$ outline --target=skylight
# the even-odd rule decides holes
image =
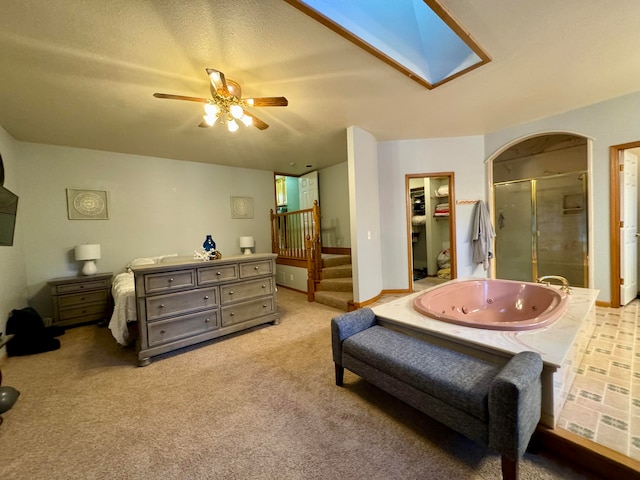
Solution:
[[[490,61],[490,57],[474,42],[466,31],[434,0],[285,0],[289,3],[397,69],[427,88],[433,88]]]

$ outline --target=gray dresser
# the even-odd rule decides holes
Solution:
[[[198,261],[175,264],[168,263],[133,267],[135,282],[139,331],[139,362],[141,366],[149,365],[151,357],[269,322],[276,325],[279,321],[276,297],[275,272],[275,254],[254,254],[225,258],[206,262]]]

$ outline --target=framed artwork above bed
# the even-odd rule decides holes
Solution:
[[[254,212],[253,197],[247,197],[231,196],[231,218],[236,219],[250,219],[254,217]]]
[[[101,190],[94,190],[66,188],[67,196],[68,219],[72,220],[83,219],[105,220],[109,218],[108,213],[108,192]]]

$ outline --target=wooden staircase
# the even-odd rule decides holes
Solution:
[[[317,283],[314,296],[316,302],[338,309],[345,311],[353,310],[353,287],[351,255],[327,254],[322,254],[322,263],[321,280]]]

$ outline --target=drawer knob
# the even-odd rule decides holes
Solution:
[[[263,308],[267,308],[267,304],[263,304]]]
[[[264,284],[262,284],[262,288],[266,288],[266,285]]]
[[[258,268],[260,267],[256,266],[254,268],[256,271],[260,269]]]
[[[236,313],[232,312],[231,311],[230,316],[235,316],[235,314]]]
[[[175,280],[173,278],[169,278],[168,280],[169,282],[173,282]]]
[[[221,274],[221,272],[219,271],[215,274],[218,276],[222,275]]]
[[[210,318],[206,318],[205,321],[205,323],[210,323]]]
[[[163,308],[166,306],[164,304],[160,304],[159,307],[159,308]]]
[[[208,300],[209,298],[208,294],[207,296],[206,294],[204,297],[205,300]]]
[[[79,288],[82,289],[86,287],[84,285],[80,285]]]
[[[165,334],[166,333],[166,329],[165,331],[164,329],[160,331],[161,334]]]
[[[229,291],[229,295],[233,295],[235,293],[233,291]]]

